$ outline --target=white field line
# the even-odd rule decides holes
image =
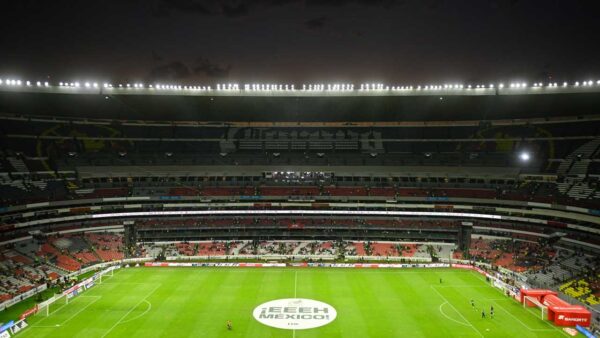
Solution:
[[[467,285],[461,284],[459,285],[435,285],[436,288],[482,288],[489,287],[489,285],[485,286],[477,285]]]
[[[58,325],[62,326],[63,325],[72,319],[77,315],[83,311],[88,307],[93,304],[101,298],[103,297],[101,296],[86,296],[89,298],[95,298],[93,301],[86,305],[81,309],[67,319]]]
[[[447,302],[445,302],[441,304],[440,303],[439,310],[443,316],[450,320],[455,322],[461,325],[463,325],[468,327],[471,326],[467,323],[462,322],[455,320],[457,319],[452,318],[446,314],[443,310],[443,305],[447,304]]]
[[[77,315],[83,311],[103,296],[85,296],[81,295],[83,296],[79,296],[76,298],[95,298],[93,301],[88,304],[87,304],[81,309],[59,324],[55,325],[32,325],[31,327],[49,328],[50,327],[54,328],[63,325],[72,319]],[[42,319],[37,323],[39,323],[54,314],[57,311],[53,311],[49,316]],[[65,305],[61,306],[61,308],[66,305],[67,305],[69,304],[65,304]]]
[[[66,303],[62,305],[53,311],[48,313],[48,315],[41,319],[37,322],[38,324],[45,320],[51,316],[55,314],[70,303],[81,297],[74,297],[76,298],[72,300],[68,303]],[[38,327],[43,327],[45,326],[41,326],[35,325]]]
[[[106,337],[116,326],[120,324],[127,315],[136,308],[158,289],[158,288],[162,286],[162,284],[160,284],[157,286],[139,302],[133,307],[124,315],[104,334],[100,337],[102,338]]]
[[[533,329],[531,328],[523,322],[517,317],[500,305],[497,301],[493,301],[498,307],[508,314],[513,318],[523,325],[526,328],[531,331],[553,331],[550,329]]]
[[[295,271],[294,284],[294,298],[297,298],[297,271]],[[293,328],[293,333],[292,337],[295,338],[296,334],[296,330],[294,329]]]
[[[118,284],[135,285],[156,285],[156,283],[146,282],[105,282],[101,284],[111,284],[109,285],[116,284],[114,285]]]
[[[444,301],[450,305],[455,312],[459,314],[459,315],[465,322],[469,324],[469,326],[475,330],[479,335],[479,336],[484,337],[482,333],[471,323],[448,301],[435,287],[436,286],[431,286],[431,287]]]
[[[295,272],[294,287],[294,298],[298,297],[297,296],[297,271]]]
[[[565,335],[565,336],[570,337],[566,332],[557,327],[552,325],[549,320],[543,320],[544,324],[545,323],[553,329],[554,329],[560,332]],[[539,319],[539,316],[535,313],[529,308],[526,308],[526,311],[534,316],[534,317]]]
[[[559,332],[568,337],[570,337],[568,334],[559,328],[552,325],[549,321],[543,320],[541,320],[553,329],[557,330]],[[503,292],[498,289],[498,288],[491,286],[492,288],[501,294],[504,295]],[[487,283],[480,278],[479,279],[479,274],[476,278],[486,285],[488,285]],[[530,313],[529,309],[526,309],[527,311],[528,312],[535,316],[535,318],[539,319],[539,317],[531,312]]]
[[[121,322],[120,324],[122,324],[130,322],[137,319],[141,317],[151,310],[152,306],[152,303],[146,300],[144,300],[148,305],[147,309],[145,311],[138,315],[132,318]]]

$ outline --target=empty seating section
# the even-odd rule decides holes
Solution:
[[[86,239],[93,247],[93,249],[103,261],[110,261],[123,259],[124,256],[123,251],[122,236],[117,235],[113,234],[104,234],[88,233],[84,235]]]
[[[225,255],[230,254],[237,249],[241,242],[230,241],[226,242],[216,241],[200,241],[198,242],[183,242],[164,244],[143,245],[143,251],[148,253],[149,256],[154,257],[163,252],[165,256],[206,256]]]
[[[546,271],[553,279],[552,281],[558,286],[559,290],[570,296],[578,299],[584,303],[593,306],[596,310],[600,310],[600,261],[598,261],[597,256],[586,255],[581,252],[563,251],[559,252],[558,258]],[[564,271],[561,275],[557,276],[556,272],[557,268],[560,271]],[[536,279],[542,276],[535,275]]]
[[[279,242],[267,241],[263,241],[258,244],[256,254],[263,255],[275,254],[286,255],[293,255],[295,250],[301,242],[293,241],[283,241]]]
[[[83,263],[84,264],[97,263],[99,260],[97,256],[92,252],[79,252],[81,253],[76,253],[72,255],[78,260],[78,261]]]
[[[54,270],[48,266],[33,259],[33,257],[29,257],[12,247],[0,247],[0,302],[10,299],[18,295],[42,284],[50,280],[54,280],[61,276],[58,270]]]
[[[180,255],[191,256],[195,256],[197,251],[197,246],[196,244],[184,243],[177,243],[176,246],[177,250]]]
[[[208,241],[144,244],[144,251],[149,253],[149,257],[156,257],[162,253],[166,256],[212,256],[263,255],[315,256],[337,257],[342,254],[346,257],[365,256],[408,258],[413,257],[430,259],[433,251],[437,257],[449,257],[455,248],[453,244],[428,245],[412,243],[384,242],[315,241],[299,240],[255,241],[246,240],[244,241]]]
[[[281,187],[261,186],[259,189],[259,194],[263,196],[318,196],[320,193],[320,189],[317,187],[304,187],[300,186],[296,187],[291,186],[289,187]]]
[[[204,217],[200,218],[163,218],[140,220],[136,221],[136,225],[141,229],[147,229],[178,228],[183,229],[192,227],[203,228],[209,227],[222,228],[268,227],[291,228],[299,227],[302,228],[320,228],[324,227],[333,228],[390,228],[421,229],[431,229],[435,230],[443,228],[450,229],[459,227],[461,222],[452,220],[426,219],[371,218],[305,218],[303,219],[271,217]]]
[[[344,187],[338,186],[336,187],[323,187],[323,195],[336,196],[367,196],[367,187],[356,186]]]
[[[75,271],[85,266],[100,262],[100,258],[94,253],[92,248],[88,242],[80,235],[59,235],[49,237],[46,243],[42,244],[37,254],[42,255],[51,263],[55,264],[60,268],[69,271]]]
[[[69,271],[76,271],[81,268],[81,264],[77,262],[74,258],[62,253],[50,243],[48,242],[42,244],[36,254],[37,257],[40,257],[47,262],[55,265],[64,270]]]
[[[200,190],[196,188],[190,187],[174,187],[169,189],[169,193],[168,194],[172,196],[196,196],[200,194]]]
[[[489,263],[507,268],[516,271],[522,272],[528,270],[538,270],[547,265],[553,258],[556,252],[552,247],[544,243],[536,242],[489,239],[479,239],[472,240],[469,252],[470,258],[475,260]],[[458,255],[454,258],[463,258]]]
[[[590,305],[600,305],[600,274],[596,274],[595,276],[591,276],[584,278],[578,278],[570,281],[560,286],[559,290],[570,296],[578,299]]]
[[[211,242],[207,243],[199,243],[198,246],[198,255],[204,256],[205,255],[226,255],[227,253],[226,244],[222,242]]]
[[[372,196],[380,196],[393,197],[396,195],[396,191],[397,190],[392,187],[373,187],[369,189],[369,195]]]
[[[356,251],[356,255],[359,256],[366,256],[367,254],[366,250],[363,242],[354,242],[353,245]]]
[[[248,196],[255,195],[255,187],[205,187],[200,190],[200,195],[211,196]]]
[[[594,199],[596,195],[600,196],[600,189],[585,182],[570,181],[553,183],[526,182],[511,187],[483,188],[403,187],[358,185],[346,186],[340,185],[318,186],[210,186],[200,187],[188,186],[135,188],[125,187],[103,187],[79,189],[66,189],[74,183],[56,180],[28,181],[15,180],[7,182],[0,182],[0,205],[14,205],[54,200],[101,198],[139,196],[162,196],[166,194],[173,196],[311,196],[316,198],[320,196],[377,197],[413,197],[433,199],[438,198],[465,198],[531,201],[562,204],[593,208],[597,207]]]
[[[374,256],[398,256],[400,255],[398,251],[396,246],[394,244],[386,243],[378,243],[374,242],[376,243],[371,243],[371,255]]]
[[[120,188],[103,188],[93,189],[93,191],[89,193],[83,193],[79,195],[83,198],[102,198],[121,197],[125,197],[129,196],[129,188],[118,187]]]

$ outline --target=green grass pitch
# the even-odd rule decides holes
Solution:
[[[21,337],[73,337],[92,338],[115,337],[140,338],[161,337],[284,337],[288,338],[347,337],[559,337],[567,335],[560,329],[540,319],[540,310],[526,309],[486,283],[483,277],[474,272],[448,269],[408,269],[402,270],[302,268],[142,268],[122,269],[62,307],[56,306],[50,316],[36,315],[29,320],[30,327],[17,335]],[[264,302],[293,296],[318,300],[332,305],[337,311],[337,318],[332,323],[318,328],[296,331],[272,328],[259,323],[252,315],[253,309]],[[489,308],[494,305],[496,318],[489,318]],[[233,330],[227,331],[226,320],[232,320]],[[488,318],[481,319],[481,308],[488,312]],[[470,306],[470,299],[475,300],[476,310]]]

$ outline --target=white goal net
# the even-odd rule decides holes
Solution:
[[[45,316],[49,316],[68,304],[72,298],[78,296],[79,294],[92,287],[97,283],[102,283],[105,279],[113,276],[114,270],[119,268],[119,266],[111,266],[104,270],[100,271],[71,287],[67,290],[59,294],[56,294],[47,300],[42,302],[37,305],[37,310],[36,315]]]
[[[57,311],[61,308],[65,306],[69,303],[69,299],[74,296],[71,294],[55,294],[54,296],[45,301],[38,304],[38,308],[37,315],[44,316],[48,316],[53,313]]]
[[[540,302],[539,302],[537,298],[529,296],[525,296],[524,298],[523,305],[524,307],[528,307],[528,302],[534,304],[537,308],[541,310],[541,319],[543,320],[547,318],[547,306],[546,306]]]

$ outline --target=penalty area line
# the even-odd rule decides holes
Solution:
[[[135,320],[141,317],[151,310],[152,306],[152,303],[147,300],[144,300],[145,303],[149,305],[148,306],[145,311],[130,319],[126,320],[120,323],[122,324],[130,322]]]
[[[85,309],[93,304],[103,296],[82,296],[84,295],[76,297],[78,298],[82,297],[83,298],[94,298],[94,300],[87,304],[82,308],[78,311],[62,322],[58,324],[54,325],[32,325],[29,327],[42,328],[50,328],[50,327],[54,328],[59,327],[67,323],[68,322],[80,313],[84,311]],[[39,321],[38,323],[48,318],[53,314],[56,312],[56,311]],[[62,306],[65,306],[69,304],[66,304]]]
[[[147,295],[124,315],[104,334],[100,337],[102,338],[106,337],[114,328],[122,322],[124,318],[136,308],[150,296],[160,287],[163,285],[161,284],[157,286]]]
[[[549,321],[543,320],[542,319],[543,322],[553,329],[568,337],[571,337],[567,333],[559,328],[552,325]],[[477,279],[483,283],[489,286],[487,282],[484,281],[480,274],[474,271],[471,272],[478,274],[475,276],[479,277]],[[503,295],[504,295],[504,293],[496,287],[490,286],[490,287],[498,292]],[[539,317],[531,312],[527,307],[526,311],[533,315],[537,318],[539,319]]]
[[[446,314],[443,310],[443,306],[449,303],[445,302],[441,304],[440,303],[439,310],[443,316],[450,320],[455,322],[461,325],[468,327],[471,326],[467,323],[461,322],[453,318],[452,318]]]
[[[496,301],[491,300],[496,304],[496,305],[506,313],[523,325],[525,328],[531,331],[552,331],[552,329],[536,329],[532,328],[527,325],[516,316],[511,313],[511,312],[507,310],[501,305]]]
[[[434,286],[430,286],[444,301],[450,305],[455,312],[459,314],[459,315],[465,322],[469,324],[469,326],[479,334],[479,336],[483,338],[485,336],[469,321],[450,303],[446,297],[441,294]]]

